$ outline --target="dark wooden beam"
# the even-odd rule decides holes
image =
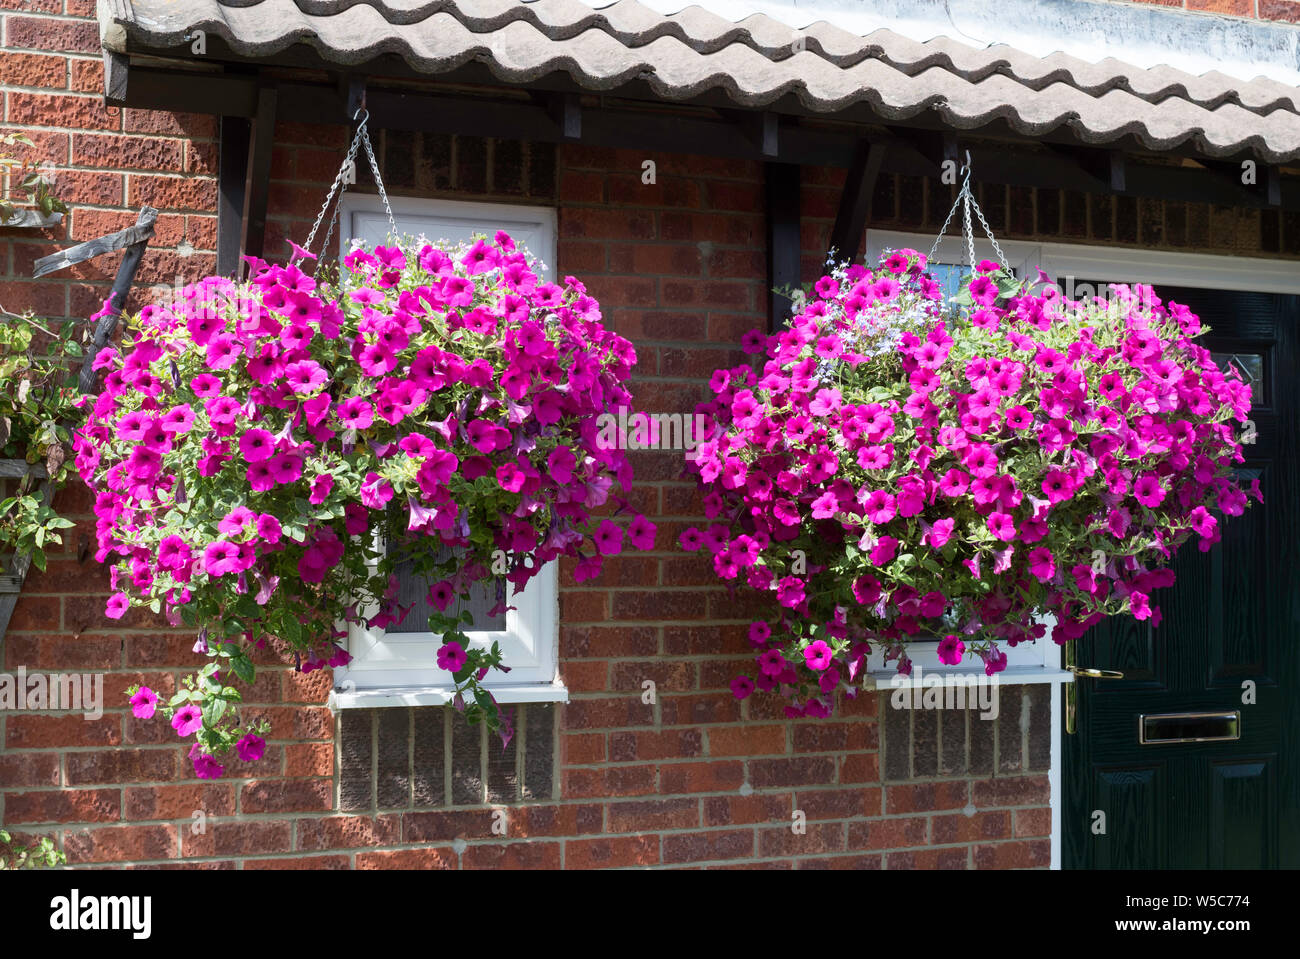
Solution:
[[[884,161],[887,148],[884,144],[861,140],[856,147],[853,162],[849,169],[830,239],[830,248],[839,260],[856,260],[868,225],[876,182]]]
[[[862,128],[801,126],[798,117],[782,114],[776,156],[764,155],[762,146],[737,133],[734,123],[708,118],[713,109],[691,116],[660,110],[643,110],[622,106],[582,110],[581,141],[585,144],[819,166],[850,167]],[[1054,140],[1047,136],[1034,145],[1022,141],[970,146],[976,181],[1053,188],[1256,207],[1268,204],[1268,190],[1249,193],[1202,168],[1144,164],[1112,147],[1110,175],[1100,182],[1071,158],[1041,148]],[[444,90],[411,92],[370,88],[367,94],[372,127],[562,143],[562,131],[545,107],[520,98],[455,96]],[[256,78],[242,74],[173,69],[131,65],[128,105],[139,108],[211,113],[223,116],[254,117],[259,96]],[[890,146],[880,172],[937,178],[943,154],[943,132],[889,124],[885,133],[872,132],[873,139]],[[278,109],[306,123],[347,123],[346,95],[334,84],[280,83]],[[1284,211],[1300,211],[1300,178],[1277,176],[1275,195]]]
[[[129,59],[126,55],[105,50],[103,58],[105,99],[108,105],[118,106],[124,104],[128,98]]]
[[[263,257],[272,153],[277,112],[278,90],[273,84],[266,84],[259,89],[256,115],[252,121],[247,167],[246,183],[243,196],[241,256]]]
[[[566,142],[579,142],[582,138],[582,122],[583,116],[580,99],[576,93],[548,94],[546,106],[547,112],[558,128],[561,139]]]
[[[1113,150],[1108,152],[1110,160],[1109,167],[1109,183],[1112,192],[1123,194],[1126,190],[1126,178],[1127,164],[1125,155],[1121,151]]]
[[[257,109],[258,86],[255,75],[208,70],[166,69],[132,64],[127,97],[121,102],[110,102],[110,105],[147,109],[232,116],[253,117]]]
[[[764,164],[766,205],[766,236],[769,330],[774,331],[780,328],[789,315],[791,301],[787,296],[777,293],[776,289],[787,289],[799,286],[801,278],[801,206],[800,200],[801,169],[798,165],[769,162]]]
[[[948,158],[949,146],[942,134],[936,131],[897,127],[890,127],[885,137],[878,140],[889,146],[885,172],[900,172],[889,167],[904,165],[911,174],[933,178],[940,178],[942,171],[942,161]],[[954,142],[951,146],[954,160],[956,155]]]
[[[1065,164],[1062,169],[1071,171],[1070,182],[1061,184],[1064,188],[1078,190],[1085,192],[1105,192],[1111,189],[1112,177],[1112,159],[1109,151],[1072,148],[1058,144],[1045,144],[1048,150]]]
[[[224,276],[235,276],[240,267],[239,255],[243,238],[243,220],[250,154],[251,125],[247,118],[226,116],[221,118],[220,127],[219,186],[217,229],[217,273]]]
[[[1211,201],[1237,206],[1262,207],[1267,205],[1267,167],[1262,164],[1256,164],[1254,170],[1255,184],[1243,183],[1244,167],[1238,163],[1197,160],[1207,173],[1206,183],[1216,183],[1218,188],[1216,192],[1219,198]]]
[[[575,93],[559,93],[551,91],[539,91],[529,90],[529,97],[536,107],[545,112],[554,126],[559,140],[565,142],[576,142],[582,140],[582,110],[580,96]]]
[[[779,155],[780,145],[780,132],[779,115],[770,111],[750,111],[717,107],[713,110],[724,120],[734,126],[745,140],[765,159],[774,159]]]
[[[349,123],[354,123],[360,111],[367,107],[367,85],[364,77],[352,75],[347,78],[345,91],[346,101],[344,112],[344,119]]]

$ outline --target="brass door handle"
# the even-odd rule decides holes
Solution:
[[[1064,667],[1076,676],[1107,679],[1121,679],[1125,677],[1122,671],[1078,667],[1072,665]]]
[[[1072,643],[1067,648],[1065,669],[1070,672],[1076,677],[1084,677],[1102,679],[1123,679],[1124,675],[1121,671],[1079,667],[1073,664],[1075,651]],[[1064,691],[1065,705],[1065,732],[1072,735],[1076,732],[1077,718],[1077,691],[1074,683],[1068,683]]]

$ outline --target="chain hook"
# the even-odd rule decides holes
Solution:
[[[958,210],[961,209],[963,216],[963,238],[966,242],[967,254],[972,273],[975,272],[976,262],[974,242],[975,238],[972,220],[972,211],[987,236],[1003,269],[1009,269],[1009,264],[973,194],[970,183],[972,172],[970,152],[968,148],[965,152],[965,162],[960,169],[963,174],[962,182],[952,206],[927,256],[927,264],[932,261],[947,230]]]

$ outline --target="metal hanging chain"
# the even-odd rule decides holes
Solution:
[[[330,224],[324,241],[322,245],[322,254],[329,249],[332,237],[341,220],[341,203],[335,205],[334,213],[330,220]],[[316,269],[312,275],[319,275],[321,260],[318,258]]]
[[[379,196],[383,204],[390,226],[390,238],[396,238],[397,232],[394,217],[367,129],[368,112],[360,108],[352,119],[359,120],[358,127],[345,157],[317,216],[303,248],[310,252],[315,237],[337,195],[340,204],[347,174],[354,166],[359,148],[364,145],[367,160],[370,166]],[[320,254],[324,255],[339,219],[339,211],[337,205]]]
[[[973,209],[998,258],[999,265],[1005,269],[1009,269],[1009,264],[970,188],[971,167],[969,151],[967,151],[966,162],[963,166],[964,177],[958,194],[927,256],[927,263],[931,262],[959,206],[963,213],[963,237],[966,242],[968,260],[973,273],[976,265],[974,245],[974,235],[971,216]]]
[[[378,194],[383,203],[390,226],[389,239],[396,239],[397,231],[394,217],[382,179],[371,141],[367,132],[364,136],[363,142],[376,186]],[[366,119],[362,121],[358,131],[358,137],[364,131],[368,113]]]

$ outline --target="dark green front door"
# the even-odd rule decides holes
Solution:
[[[1254,379],[1256,443],[1245,446],[1244,481],[1259,477],[1264,498],[1239,517],[1221,517],[1222,541],[1205,554],[1191,541],[1174,558],[1177,584],[1154,595],[1165,616],[1156,630],[1125,616],[1102,623],[1077,643],[1076,665],[1122,671],[1125,679],[1077,679],[1077,732],[1063,735],[1062,861],[1065,868],[1300,868],[1300,481],[1297,418],[1300,399],[1300,296],[1158,288],[1159,295],[1188,305],[1212,330],[1203,342],[1222,363],[1235,363]],[[1239,740],[1142,743],[1141,717],[1152,717],[1147,738],[1186,738],[1227,733],[1230,723],[1205,714],[1239,714]],[[1157,717],[1193,713],[1191,720]]]

